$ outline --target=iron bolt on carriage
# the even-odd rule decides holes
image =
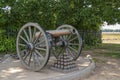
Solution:
[[[57,59],[61,54],[66,54],[70,56],[71,60],[77,60],[77,59],[80,55],[82,47],[82,40],[78,31],[73,26],[69,25],[64,25],[60,26],[55,30],[46,30],[48,31],[43,30],[41,26],[36,23],[27,23],[21,28],[18,34],[16,44],[17,52],[18,56],[22,63],[25,68],[35,71],[39,71],[46,65],[48,61],[50,56],[50,52],[52,51],[52,52]]]

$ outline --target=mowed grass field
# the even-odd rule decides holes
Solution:
[[[102,42],[105,43],[111,43],[120,44],[120,33],[102,33]]]

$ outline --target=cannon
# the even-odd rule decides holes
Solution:
[[[54,53],[53,54],[57,59],[60,56],[64,54],[66,54],[70,56],[71,60],[78,60],[76,59],[80,56],[82,48],[82,40],[78,31],[77,30],[77,29],[70,25],[67,25],[67,24],[59,26],[56,30],[49,30],[45,31],[39,24],[30,22],[22,26],[22,27],[19,31],[17,37],[16,44],[16,48],[18,56],[23,66],[28,69],[34,71],[40,71],[47,63],[49,59],[50,55],[50,53]]]

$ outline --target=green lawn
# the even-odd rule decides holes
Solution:
[[[88,49],[83,49],[83,51],[88,51],[92,54],[89,55],[98,56],[108,57],[115,58],[120,58],[120,44],[104,44],[106,43],[103,44],[99,47],[92,47]]]
[[[98,52],[105,56],[111,57],[120,58],[120,44],[103,44],[102,47],[99,48],[104,50],[100,52]]]

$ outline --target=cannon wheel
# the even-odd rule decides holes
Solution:
[[[33,71],[39,71],[47,64],[49,57],[49,44],[46,33],[45,32],[37,23],[28,23],[24,25],[20,30],[18,34],[16,44],[17,52],[18,56],[21,61],[21,62],[25,68],[29,69]],[[39,37],[35,37],[36,32],[40,32],[39,35]]]
[[[72,34],[60,36],[60,38],[61,40],[66,42],[67,44],[67,46],[66,47],[62,47],[56,48],[56,54],[60,55],[64,53],[68,54],[71,58],[73,60],[78,60],[76,59],[80,56],[82,48],[82,39],[78,31],[77,30],[77,29],[70,25],[64,25],[60,26],[56,29],[59,30],[63,30],[61,29],[65,30],[63,29],[69,29],[73,30],[73,33]]]

